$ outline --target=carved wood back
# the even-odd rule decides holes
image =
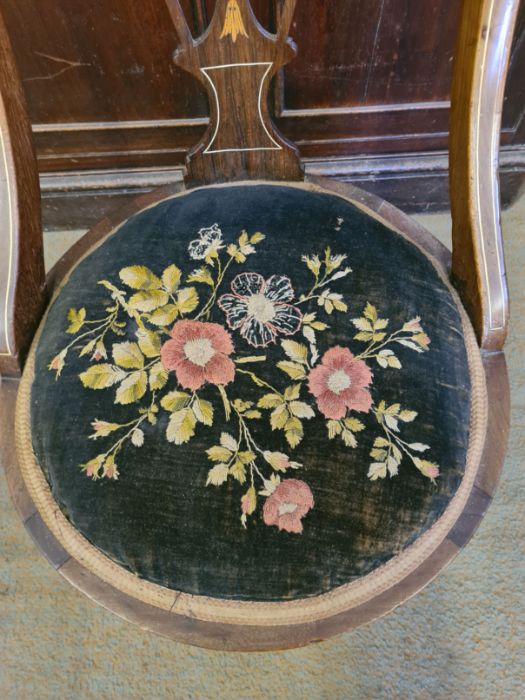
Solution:
[[[175,63],[198,79],[207,90],[210,108],[210,122],[204,138],[188,155],[185,183],[189,186],[237,180],[258,179],[293,181],[303,179],[303,173],[297,149],[275,127],[268,110],[268,92],[271,79],[278,70],[293,58],[296,49],[288,34],[297,0],[285,0],[280,16],[277,35],[273,35],[264,30],[255,17],[249,0],[218,0],[209,27],[199,38],[193,39],[185,19],[179,0],[166,0],[180,40],[180,47],[174,54]]]

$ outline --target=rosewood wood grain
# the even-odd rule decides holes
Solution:
[[[498,180],[498,161],[501,118],[505,81],[510,54],[511,41],[519,3],[515,0],[464,0],[455,58],[450,133],[450,192],[453,223],[453,251],[452,274],[475,327],[480,345],[487,350],[501,350],[505,342],[508,322],[508,302],[500,222],[500,200]]]
[[[0,374],[11,374],[19,371],[44,305],[44,273],[38,176],[31,138],[31,131],[19,78],[5,26],[0,15],[0,264]]]
[[[297,149],[280,134],[270,118],[268,107],[268,93],[270,81],[274,74],[294,56],[295,47],[287,35],[297,0],[285,0],[277,34],[272,36],[259,23],[254,14],[249,0],[218,0],[211,22],[205,33],[194,41],[187,24],[179,0],[166,0],[180,41],[180,46],[174,55],[175,63],[200,81],[207,89],[210,107],[210,121],[204,137],[190,152],[186,160],[187,170],[184,180],[188,186],[249,179],[284,180],[301,180],[303,173]]]
[[[11,497],[32,538],[58,572],[83,593],[121,617],[151,631],[175,640],[207,648],[232,651],[264,651],[297,647],[311,644],[360,626],[390,612],[426,585],[453,559],[474,533],[491,501],[502,468],[509,420],[509,389],[503,353],[489,353],[482,357],[489,395],[489,426],[479,470],[471,496],[453,529],[438,548],[411,573],[398,583],[366,603],[319,622],[269,628],[209,623],[185,617],[147,605],[122,593],[87,570],[75,559],[67,555],[35,513],[36,509],[28,494],[17,466],[13,442],[13,408],[18,382],[13,380],[0,383],[0,434],[8,436],[1,444],[0,459],[5,468]],[[383,200],[350,185],[328,182],[320,178],[310,178],[315,184],[348,197],[379,215],[393,226],[402,229],[408,237],[438,258],[446,270],[450,264],[450,253],[421,226]],[[145,195],[115,214],[102,221],[62,258],[49,277],[49,287],[54,288],[88,249],[137,211],[178,192],[178,186],[168,186]]]

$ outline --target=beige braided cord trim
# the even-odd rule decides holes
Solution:
[[[208,622],[255,626],[280,626],[315,622],[347,611],[369,601],[399,583],[422,564],[439,547],[462,513],[472,490],[481,458],[487,427],[487,398],[484,372],[480,354],[472,327],[455,291],[451,286],[440,266],[426,253],[422,251],[432,262],[453,295],[461,315],[471,381],[471,407],[469,440],[464,476],[458,489],[442,516],[416,541],[386,563],[362,578],[315,597],[282,602],[258,602],[226,600],[178,592],[141,579],[120,566],[104,555],[81,534],[63,514],[53,496],[47,481],[35,457],[32,447],[31,424],[31,389],[34,375],[35,355],[44,319],[33,342],[19,390],[16,414],[16,444],[20,470],[30,496],[46,525],[67,552],[84,567],[116,589],[136,599],[164,610]],[[368,209],[369,214],[380,220],[402,236],[407,237]],[[314,191],[327,191],[311,185],[298,185]],[[366,210],[352,200],[348,200],[355,206]]]

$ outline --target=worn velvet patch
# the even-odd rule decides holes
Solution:
[[[454,299],[428,259],[415,246],[337,196],[284,187],[258,185],[205,189],[165,201],[133,217],[77,266],[50,309],[38,344],[31,407],[34,451],[62,511],[89,541],[123,567],[150,581],[184,592],[225,598],[276,601],[320,594],[366,574],[395,555],[437,521],[457,489],[464,470],[469,429],[470,382],[461,320]],[[97,346],[97,323],[115,312],[114,324]],[[127,434],[112,463],[96,460]],[[149,348],[140,328],[160,338]],[[151,372],[156,367],[159,389],[151,391]]]

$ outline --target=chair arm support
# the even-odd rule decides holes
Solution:
[[[503,98],[511,44],[519,0],[464,0],[454,64],[450,134],[450,192],[453,227],[452,275],[472,320],[481,346],[488,350],[500,350],[505,343],[508,321],[508,303],[500,222],[500,201],[498,176],[499,144]]]
[[[32,141],[30,124],[27,115],[23,93],[6,28],[0,15],[0,374],[16,374],[20,371],[26,351],[42,312],[45,301],[45,289],[39,182]]]

